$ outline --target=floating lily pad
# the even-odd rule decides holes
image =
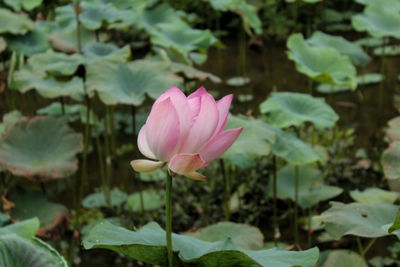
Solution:
[[[45,73],[46,72],[50,74],[57,75],[63,75],[68,76],[74,74],[79,65],[83,64],[84,60],[82,56],[78,54],[68,55],[63,53],[59,53],[50,50],[44,53],[37,54],[29,58],[28,62],[33,69],[37,72],[41,72]]]
[[[335,240],[345,235],[353,235],[363,237],[374,238],[388,235],[386,227],[392,224],[396,215],[397,210],[397,206],[392,204],[376,204],[354,203],[346,204],[338,202],[331,202],[331,208],[324,212],[320,216],[316,217],[325,224],[325,229]]]
[[[377,0],[368,2],[363,12],[363,13],[354,15],[352,19],[352,23],[355,30],[360,31],[368,31],[368,33],[374,37],[378,38],[385,37],[389,37],[400,38],[400,16],[398,15],[400,11],[400,5],[399,1],[395,0]]]
[[[29,19],[27,15],[23,14],[17,14],[3,8],[0,8],[0,34],[25,34],[29,31],[33,29],[34,25],[32,21]]]
[[[388,46],[379,47],[374,49],[373,51],[374,55],[379,56],[396,56],[400,55],[400,45],[386,45]]]
[[[324,251],[321,255],[320,260],[318,266],[325,267],[335,267],[339,266],[344,267],[368,267],[368,265],[363,257],[357,253],[353,251],[349,250],[327,250],[329,251]]]
[[[394,192],[388,191],[378,188],[368,188],[363,191],[359,191],[358,189],[351,191],[350,192],[350,196],[356,201],[360,203],[372,204],[377,203],[387,203],[392,204],[397,200],[399,196],[399,192]]]
[[[39,222],[37,218],[32,219],[13,224],[0,228],[0,261],[4,266],[23,267],[27,266],[36,267],[69,267],[65,260],[56,250],[46,243],[35,237],[35,233],[39,227]]]
[[[231,86],[238,86],[238,87],[246,85],[250,83],[250,78],[246,77],[233,77],[226,80],[226,84],[230,85]]]
[[[392,142],[382,155],[381,162],[383,166],[384,173],[386,178],[391,179],[396,179],[400,178],[400,141],[394,141],[396,142]]]
[[[75,155],[82,150],[82,140],[81,135],[76,133],[66,124],[64,120],[51,117],[36,116],[38,117],[24,118],[6,129],[4,134],[0,137],[0,166],[17,176],[22,176],[37,181],[41,181],[66,177],[74,173],[78,167],[78,161]]]
[[[85,208],[95,208],[106,207],[107,205],[106,200],[104,194],[104,192],[97,192],[89,195],[84,198],[82,202],[82,206]],[[127,194],[121,191],[117,188],[113,188],[110,192],[110,196],[111,206],[117,207],[123,204],[126,200],[128,196]]]
[[[313,166],[308,165],[299,167],[299,174],[298,200],[298,204],[304,209],[312,207],[321,202],[333,198],[342,193],[343,189],[333,186],[325,185],[321,172]],[[277,172],[277,196],[281,199],[290,199],[294,201],[295,181],[295,166],[291,165],[288,165]],[[269,186],[269,195],[272,195],[272,180]]]
[[[83,105],[79,104],[71,105],[64,104],[65,115],[67,116],[69,122],[73,122],[78,120],[82,122],[83,123],[87,123],[87,107]],[[62,106],[59,102],[55,102],[45,107],[38,110],[37,109],[37,114],[42,115],[62,116],[63,114],[63,110]],[[90,120],[90,124],[95,125],[99,123],[99,120],[96,114],[93,110],[89,111]]]
[[[37,235],[41,237],[45,237],[49,239],[56,239],[60,238],[68,223],[69,217],[68,209],[63,205],[49,201],[45,195],[39,191],[29,190],[18,188],[10,192],[10,200],[15,204],[11,214],[12,219],[19,221],[29,219],[36,217],[40,220],[40,227],[37,232]]]
[[[304,267],[312,267],[318,259],[318,249],[315,248],[300,252],[280,250],[275,249],[254,251],[244,250],[240,250],[236,248],[230,239],[223,240],[216,242],[210,242],[204,241],[185,235],[172,234],[173,249],[179,262],[193,265],[213,267],[248,266],[268,266],[291,267],[294,265]],[[149,223],[136,232],[131,231],[111,224],[106,222],[102,222],[93,228],[83,242],[85,249],[101,248],[110,249],[127,256],[150,264],[161,265],[166,264],[167,260],[165,233],[157,223]]]
[[[267,113],[273,125],[282,128],[290,126],[299,126],[306,122],[311,122],[317,129],[323,129],[332,128],[339,117],[331,107],[325,103],[325,100],[321,98],[316,98],[307,94],[287,92],[278,92],[273,94],[259,106],[262,113]]]
[[[318,82],[341,86],[347,86],[353,89],[355,89],[357,85],[356,80],[356,68],[353,66],[349,57],[341,55],[339,51],[331,47],[319,46],[312,46],[306,42],[301,34],[293,34],[288,38],[287,47],[289,48],[288,57],[296,63],[296,69],[310,78]]]
[[[264,236],[258,228],[249,225],[230,222],[219,222],[219,223],[211,225],[201,229],[190,235],[191,236],[204,241],[215,242],[229,238],[231,238],[234,245],[240,249],[251,250],[259,250],[263,248],[264,242]]]
[[[255,163],[254,158],[257,157],[270,155],[271,150],[271,146],[275,141],[275,134],[271,129],[267,128],[267,124],[259,120],[256,120],[245,117],[230,115],[228,119],[227,128],[234,128],[243,127],[243,131],[238,138],[233,144],[222,156],[222,157],[230,162],[240,166],[248,166]]]
[[[142,210],[141,203],[141,195],[142,193],[144,207],[143,207],[145,211],[157,210],[158,209],[162,207],[165,203],[165,192],[160,190],[156,190],[150,189],[149,190],[145,190],[140,193],[139,191],[128,196],[126,203],[127,207],[131,210],[135,212],[139,212]]]
[[[35,89],[42,97],[47,98],[70,97],[74,99],[79,101],[84,99],[84,90],[83,83],[82,79],[78,77],[74,77],[70,80],[59,80],[53,77],[49,77],[45,74],[34,70],[28,66],[14,73],[14,81],[13,88],[19,92],[24,93],[30,90]]]
[[[221,82],[221,78],[211,73],[205,72],[184,64],[174,62],[170,64],[170,69],[172,72],[179,73],[183,73],[187,78],[192,79],[196,79],[202,81],[206,81],[204,80],[208,79],[215,83],[219,83]]]
[[[390,120],[388,123],[389,128],[386,130],[386,134],[388,138],[389,138],[391,142],[398,141],[400,141],[400,116]]]
[[[143,103],[146,94],[155,99],[168,88],[181,83],[181,79],[168,71],[167,66],[160,63],[143,60],[136,60],[132,63],[118,64],[106,62],[99,64],[92,65],[88,67],[86,84],[89,92],[97,92],[101,100],[108,105],[124,104],[133,105],[139,105]]]
[[[28,10],[29,11],[41,5],[43,0],[4,0],[5,4],[6,4],[14,9],[14,10],[19,11],[22,9]]]
[[[315,46],[324,46],[331,47],[337,49],[340,53],[349,57],[355,65],[364,65],[368,63],[371,59],[368,55],[362,48],[362,47],[343,38],[344,37],[331,35],[321,32],[317,31],[306,41]]]
[[[95,63],[101,60],[106,60],[112,62],[121,63],[125,62],[129,59],[131,55],[131,51],[129,45],[124,46],[123,48],[119,48],[113,44],[105,43],[92,43],[84,46],[83,52],[85,56],[89,62],[91,64]]]

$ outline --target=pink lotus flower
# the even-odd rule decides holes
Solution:
[[[145,124],[140,130],[138,138],[138,145],[139,149],[143,155],[156,161],[142,159],[138,160],[133,160],[131,164],[134,170],[140,172],[149,172],[157,169],[167,164],[170,171],[174,173],[180,174],[192,179],[203,180],[207,178],[196,171],[221,155],[231,146],[241,132],[243,128],[224,130],[226,125],[230,106],[233,95],[228,95],[217,101],[203,88],[200,88],[187,97],[176,87],[172,87],[160,96],[153,105],[150,113]]]

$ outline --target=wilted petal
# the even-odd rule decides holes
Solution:
[[[213,138],[212,138],[210,142],[203,147],[200,152],[201,155],[203,159],[207,162],[209,162],[217,158],[225,152],[233,143],[237,138],[241,132],[243,128],[237,128],[235,129],[231,129],[224,131],[221,132]]]
[[[201,104],[199,113],[195,121],[192,126],[188,135],[180,150],[181,153],[197,153],[201,147],[205,145],[208,141],[214,134],[216,127],[217,127],[219,115],[216,103],[214,99],[211,95],[207,93],[208,94],[202,94],[201,99]]]
[[[160,161],[154,161],[141,159],[139,160],[134,160],[130,163],[133,169],[137,172],[150,172],[158,169],[162,167],[165,163]]]
[[[219,120],[218,124],[216,128],[216,134],[223,130],[224,129],[226,125],[230,107],[231,103],[233,99],[233,95],[231,94],[230,94],[217,101],[217,106],[219,114]]]
[[[146,131],[145,131],[149,148],[154,154],[158,160],[167,161],[174,155],[179,140],[180,134],[180,125],[178,117],[177,112],[170,98],[165,99],[165,100],[155,103],[146,122]]]
[[[171,160],[168,165],[169,169],[176,173],[181,174],[186,174],[194,172],[207,164],[201,157],[199,154],[191,154],[186,153],[182,154],[178,154],[174,156]]]
[[[146,135],[146,125],[144,125],[139,132],[138,139],[138,147],[141,153],[145,156],[152,159],[156,159],[156,157],[149,147]]]
[[[185,177],[195,180],[202,180],[200,181],[208,180],[206,179],[208,178],[200,173],[196,172],[192,172],[190,173],[184,174]]]

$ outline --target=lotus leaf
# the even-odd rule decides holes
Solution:
[[[321,254],[320,261],[318,265],[318,266],[325,267],[334,267],[338,266],[345,267],[368,267],[368,265],[362,256],[350,250],[329,250],[322,253]]]
[[[74,53],[79,52],[77,33],[75,28],[71,30],[65,29],[57,29],[52,32],[49,38],[49,41],[53,47],[57,50],[62,51],[68,53]],[[87,30],[83,27],[80,31],[80,36],[81,42],[87,45],[91,43],[96,43],[96,36],[95,32]],[[104,34],[99,34],[99,41],[105,41],[108,37]]]
[[[183,73],[187,78],[192,79],[196,79],[202,81],[206,81],[204,80],[208,79],[215,83],[220,83],[221,79],[217,76],[211,73],[205,72],[184,64],[174,62],[170,64],[170,69],[172,72],[179,73]]]
[[[78,167],[78,159],[74,156],[82,150],[81,138],[80,134],[75,133],[63,120],[52,117],[36,116],[38,117],[24,118],[7,128],[0,139],[0,166],[6,169],[15,175],[20,176],[39,181],[66,177],[74,173]]]
[[[59,53],[50,50],[44,53],[37,54],[29,58],[28,63],[36,72],[41,72],[45,73],[46,72],[50,74],[56,75],[60,75],[69,76],[75,73],[76,70],[80,64],[83,64],[84,60],[82,56],[78,54],[68,55],[63,53]]]
[[[220,222],[201,229],[190,235],[191,236],[204,241],[215,242],[222,240],[226,240],[227,238],[231,238],[234,245],[240,249],[249,250],[259,250],[263,248],[264,242],[264,236],[258,228],[249,225],[230,222]]]
[[[394,141],[396,142],[392,142],[389,146],[384,152],[381,159],[381,162],[383,166],[384,173],[386,178],[391,179],[396,179],[400,178],[400,141]]]
[[[354,43],[362,46],[373,47],[380,46],[384,45],[385,41],[383,38],[365,37],[366,38],[362,38],[355,41]]]
[[[305,3],[316,3],[321,1],[323,0],[284,0],[289,3],[293,3],[297,1],[301,1]]]
[[[300,167],[299,170],[298,204],[304,209],[312,207],[319,203],[320,201],[324,201],[333,198],[342,193],[343,189],[333,186],[325,185],[323,179],[321,172],[316,168],[309,165]],[[295,181],[295,166],[291,165],[287,165],[277,172],[277,196],[281,199],[290,199],[294,201]],[[269,186],[269,195],[272,195],[272,180]]]
[[[10,200],[15,204],[11,214],[12,219],[17,221],[29,219],[35,217],[39,218],[40,224],[40,228],[37,232],[37,235],[48,238],[55,237],[54,235],[58,235],[63,232],[59,230],[65,226],[64,224],[68,221],[69,213],[67,208],[61,204],[49,201],[45,195],[39,191],[27,190],[21,188],[17,188],[10,192]]]
[[[0,213],[0,226],[2,226],[6,223],[10,221],[11,217],[10,219],[10,216],[1,212]]]
[[[393,224],[391,224],[391,225],[388,229],[388,233],[390,234],[400,229],[400,208],[397,212],[396,216],[393,222]]]
[[[373,238],[380,237],[388,235],[386,227],[393,222],[397,211],[397,206],[392,204],[376,204],[354,203],[346,204],[338,202],[331,202],[331,208],[325,211],[320,216],[316,217],[325,224],[325,229],[333,239],[338,239],[345,235],[353,235],[362,237]]]
[[[50,28],[45,24],[41,22],[36,22],[35,27],[32,31],[23,35],[11,35],[6,37],[10,50],[22,53],[28,56],[32,56],[32,55],[44,52],[50,48],[50,44],[48,40],[48,36],[50,33]]]
[[[3,115],[3,121],[4,122],[0,123],[0,135],[2,135],[5,129],[11,125],[19,120],[22,116],[21,112],[17,110],[13,110]]]
[[[41,5],[43,0],[4,0],[5,4],[6,4],[14,9],[14,10],[19,11],[23,8],[24,9],[29,11]]]
[[[150,31],[155,30],[154,28],[156,25],[164,23],[169,24],[184,24],[179,15],[170,5],[166,3],[161,3],[163,4],[158,5],[154,8],[145,10],[140,16],[138,20],[139,25],[143,28],[150,32]]]
[[[232,128],[243,127],[243,130],[241,134],[232,146],[224,153],[222,157],[227,160],[238,165],[242,166],[246,161],[254,164],[253,158],[259,156],[268,156],[271,150],[271,146],[275,141],[275,135],[273,131],[267,127],[267,124],[259,120],[249,119],[251,118],[230,115],[227,124],[227,128]]]
[[[14,73],[14,82],[13,87],[20,92],[24,93],[30,90],[35,89],[42,97],[47,98],[70,97],[76,100],[83,100],[84,96],[84,90],[83,83],[82,79],[78,77],[74,77],[70,80],[64,81],[59,80],[53,77],[47,77],[47,75],[39,72],[35,72],[31,67],[28,66]]]
[[[384,77],[382,74],[378,73],[368,73],[357,76],[357,84],[361,86],[362,85],[366,85],[376,83],[378,83],[382,81]],[[318,92],[327,94],[330,93],[334,93],[350,91],[351,89],[348,87],[341,86],[337,86],[326,84],[320,84],[317,88]]]
[[[233,77],[226,80],[226,84],[230,85],[231,86],[238,86],[238,87],[246,85],[250,83],[250,78],[246,77]]]
[[[368,2],[364,10],[361,14],[354,15],[352,19],[352,23],[355,30],[360,31],[368,31],[368,33],[374,37],[378,38],[385,37],[389,37],[400,38],[400,16],[398,15],[400,11],[400,2],[396,0],[377,0],[375,1]]]
[[[92,43],[84,46],[83,52],[86,58],[88,58],[90,64],[96,63],[101,60],[106,60],[112,62],[121,63],[125,62],[129,59],[131,55],[131,51],[129,45],[127,45],[120,49],[116,46],[112,44],[104,43]]]
[[[152,172],[142,173],[140,173],[140,180],[146,182],[157,182],[165,180],[165,176],[166,176],[165,170],[161,169],[158,169]]]
[[[356,80],[356,69],[352,64],[350,59],[346,56],[341,55],[339,51],[331,47],[321,46],[312,46],[306,42],[301,34],[293,34],[288,38],[287,47],[289,48],[288,57],[296,63],[296,69],[310,78],[318,82],[341,86],[347,86],[353,89],[355,89],[357,85]]]
[[[135,212],[138,212],[142,210],[141,203],[141,197],[143,197],[144,210],[147,211],[156,210],[160,208],[164,205],[165,201],[165,192],[163,191],[159,191],[151,189],[149,189],[141,192],[137,192],[132,194],[128,196],[127,201],[127,207],[131,210]]]
[[[356,201],[360,203],[372,204],[377,203],[386,203],[393,204],[398,198],[400,193],[396,192],[387,191],[379,188],[368,188],[363,191],[362,192],[357,189],[357,190],[350,191],[350,196]]]
[[[316,46],[324,46],[331,47],[337,49],[340,53],[349,57],[355,65],[365,65],[371,60],[369,56],[364,51],[360,46],[345,39],[343,37],[330,35],[322,32],[317,31],[306,41],[310,44]]]
[[[386,45],[388,46],[379,47],[374,49],[373,51],[374,55],[379,56],[396,56],[400,55],[400,46],[398,45]]]
[[[89,195],[84,198],[82,202],[82,206],[85,208],[95,208],[106,207],[107,205],[104,193],[102,192],[97,192]],[[117,207],[123,204],[126,200],[128,196],[127,194],[121,191],[117,188],[113,188],[110,192],[111,207],[112,206]]]
[[[307,267],[312,267],[318,259],[318,249],[315,248],[300,252],[280,250],[275,249],[254,251],[236,249],[230,238],[216,242],[210,242],[204,241],[185,235],[172,234],[173,248],[180,262],[190,266],[226,267],[235,266],[263,266],[286,267],[298,266]],[[111,224],[107,222],[102,222],[93,228],[83,242],[85,249],[100,248],[104,248],[112,250],[130,257],[150,264],[161,265],[165,264],[166,260],[166,249],[165,232],[157,223],[153,222],[149,223],[136,232],[131,231]]]
[[[388,138],[389,138],[391,142],[398,141],[400,141],[400,116],[390,120],[388,123],[389,128],[386,130],[386,134]]]
[[[23,14],[17,14],[3,8],[0,8],[0,34],[26,34],[26,33],[34,28],[34,23],[29,19],[27,15]]]
[[[332,128],[339,117],[331,107],[325,103],[325,100],[321,98],[316,98],[306,94],[290,92],[278,92],[273,94],[259,106],[262,113],[266,113],[268,114],[272,124],[282,128],[290,126],[299,126],[306,122],[311,122],[317,129],[323,129]]]
[[[32,219],[13,224],[0,228],[0,261],[4,266],[23,267],[27,266],[36,267],[69,267],[65,260],[56,250],[46,243],[35,237],[35,233],[39,227],[39,222],[37,218]]]
[[[70,105],[65,104],[64,106],[65,116],[66,114],[69,122],[73,122],[77,120],[81,121],[83,123],[87,123],[87,113],[86,115],[87,110],[86,106],[80,104]],[[63,114],[63,109],[62,105],[58,102],[55,102],[45,107],[38,110],[37,109],[37,114],[41,115],[62,116]],[[93,110],[90,110],[90,124],[95,125],[99,123],[99,120],[96,114]]]
[[[119,64],[104,62],[101,64],[89,65],[87,72],[87,79],[86,83],[88,91],[92,92],[96,91],[103,102],[108,105],[124,104],[133,105],[139,105],[143,103],[146,94],[153,98],[157,97],[164,92],[165,88],[180,84],[180,78],[167,71],[167,66],[160,63],[152,62],[144,60],[136,60],[131,63]]]
[[[314,149],[312,146],[298,138],[294,133],[281,130],[281,129],[269,126],[270,128],[275,134],[276,140],[272,147],[272,153],[277,156],[282,158],[291,164],[296,165],[300,165],[312,163],[321,160],[321,156]]]

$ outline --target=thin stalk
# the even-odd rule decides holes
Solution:
[[[115,153],[116,149],[116,133],[114,130],[114,108],[111,106],[108,107],[109,117],[109,126],[111,141],[111,147],[112,157],[114,158]]]
[[[357,245],[360,255],[363,255],[364,251],[360,237],[356,237]]]
[[[223,159],[219,159],[219,161],[221,172],[223,179],[224,186],[223,201],[224,216],[226,221],[229,221],[230,217],[230,211],[229,202],[230,194],[230,190],[228,182],[228,178],[226,174],[225,167],[225,165]]]
[[[98,160],[100,172],[100,174],[102,182],[103,193],[106,201],[106,204],[109,205],[111,204],[110,193],[110,189],[107,185],[106,171],[104,166],[103,155],[103,151],[100,140],[99,133],[97,133],[95,137],[97,154],[98,156]]]
[[[81,12],[80,1],[77,1],[76,5],[75,6],[75,14],[76,24],[77,40],[78,52],[81,53],[82,53],[82,49],[81,34],[81,29],[80,14]]]
[[[60,97],[59,99],[61,107],[61,111],[63,116],[66,114],[65,109],[65,102],[63,97]]]
[[[136,129],[136,108],[133,104],[131,107],[132,126],[132,128],[133,140],[137,140]],[[144,203],[143,190],[141,190],[141,182],[140,179],[137,183],[138,188],[139,192],[140,205],[142,215],[144,212]],[[134,174],[134,178],[136,179],[137,177],[135,172],[133,172]],[[136,146],[135,149],[135,153],[138,154],[137,151]]]
[[[80,190],[79,201],[81,201],[83,194],[89,183],[88,180],[88,172],[87,168],[88,164],[88,156],[89,144],[91,135],[90,114],[90,99],[86,92],[86,88],[84,84],[85,93],[86,105],[86,121],[84,127],[84,144],[82,162],[81,182],[80,186]]]
[[[381,59],[380,70],[381,75],[384,76],[385,74],[385,58],[386,46],[388,42],[388,40],[385,36],[383,41],[382,48],[382,53],[380,59]],[[385,79],[382,79],[381,84],[380,82],[379,99],[379,104],[378,106],[381,111],[383,104],[383,98],[385,86]]]
[[[312,239],[311,224],[311,208],[308,209],[307,222],[307,227],[308,229],[307,234],[308,232],[307,238],[307,242],[309,249],[311,246]]]
[[[371,239],[365,248],[363,250],[362,255],[365,259],[365,256],[366,254],[373,245],[377,239],[376,238],[372,238],[374,239]]]
[[[173,267],[174,265],[173,253],[172,238],[172,210],[171,212],[172,204],[172,175],[167,171],[166,192],[166,239],[167,247],[168,265],[169,267]]]
[[[295,245],[297,245],[299,244],[298,227],[298,195],[299,177],[299,166],[297,165],[295,165],[295,178],[294,197],[295,201],[294,210],[294,239]]]
[[[276,161],[276,157],[277,156],[273,155],[272,160],[272,177],[273,197],[273,219],[274,239],[274,245],[277,246],[277,238],[276,238],[279,231],[278,228],[277,208],[277,178]]]
[[[106,177],[107,177],[106,182],[106,186],[109,187],[110,187],[110,181],[112,176],[111,161],[111,151],[108,124],[109,126],[108,119],[109,121],[109,116],[108,112],[106,112],[104,120],[104,133],[105,147],[106,163],[105,161]]]

